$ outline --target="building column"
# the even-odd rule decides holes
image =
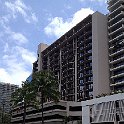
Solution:
[[[73,48],[75,48],[75,82],[74,80],[75,84],[75,101],[77,101],[77,39],[74,41],[73,39]],[[75,46],[74,44],[75,41]]]
[[[62,76],[61,78],[62,74],[62,52],[60,48],[60,55],[59,53],[60,57],[60,73],[58,79],[59,77],[59,92],[61,92],[61,84]]]
[[[90,111],[89,106],[83,106],[82,109],[82,124],[90,124]]]

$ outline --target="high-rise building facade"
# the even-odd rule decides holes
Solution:
[[[82,123],[86,123],[88,124],[92,123],[107,124],[124,124],[124,93],[120,92],[123,91],[124,91],[124,0],[109,0],[107,1],[108,5],[108,11],[109,9],[108,17],[108,35],[109,53],[109,57],[110,77],[110,89],[112,93],[119,93],[117,94],[111,95],[93,99],[88,101],[83,101],[82,104]]]
[[[109,43],[109,53],[110,69],[110,86],[112,91],[124,90],[124,42],[123,44],[124,40],[124,0],[108,0],[108,8],[109,12],[108,17],[108,27]]]
[[[40,44],[38,47],[38,57],[37,61],[33,64],[33,72],[42,70],[46,70],[54,72],[55,75],[58,80],[59,84],[59,89],[61,93],[61,100],[70,101],[79,101],[91,99],[96,96],[102,93],[108,93],[109,91],[109,76],[108,55],[108,50],[107,21],[107,17],[104,15],[98,12],[95,13],[91,15],[90,15],[70,30],[56,41],[52,44],[48,46],[44,44]]]
[[[11,95],[18,87],[18,86],[13,84],[0,82],[0,106],[2,110],[3,108],[5,112],[10,112],[11,106],[10,105]]]
[[[37,57],[37,61],[33,62],[33,73],[41,70],[45,70],[52,71],[56,77],[58,81],[59,85],[59,90],[61,94],[61,98],[59,104],[52,103],[51,101],[47,101],[44,105],[44,122],[47,124],[62,124],[65,117],[70,117],[72,122],[81,120],[81,102],[86,100],[91,99],[96,96],[103,93],[109,93],[109,67],[108,46],[107,23],[107,16],[104,15],[98,12],[93,13],[95,14],[90,15],[83,20],[49,46],[42,43],[38,45]],[[37,124],[41,123],[41,118],[42,112],[41,108],[38,110],[28,106],[26,114],[26,123],[29,124],[29,123],[33,124],[33,123]],[[21,124],[23,120],[23,106],[18,107],[14,108],[12,114],[12,123],[17,124],[15,123]]]

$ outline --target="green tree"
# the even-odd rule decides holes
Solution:
[[[37,95],[34,91],[31,83],[27,81],[23,82],[22,83],[22,87],[17,89],[12,95],[12,101],[13,107],[17,106],[20,104],[18,103],[23,103],[23,110],[24,108],[23,112],[24,110],[23,117],[23,124],[25,124],[26,113],[26,109],[27,105],[33,105],[31,106],[36,107],[38,104],[38,100],[37,102],[36,95]]]
[[[41,97],[40,102],[41,102],[42,118],[42,124],[44,124],[43,113],[43,106],[44,100],[49,99],[55,101],[53,102],[58,102],[60,94],[58,90],[58,83],[54,75],[51,73],[47,71],[40,71],[35,73],[34,72],[32,82],[35,92],[40,93],[40,99]]]
[[[11,122],[11,117],[10,113],[6,113],[5,111],[4,114],[2,108],[0,108],[0,124],[10,124]]]
[[[9,113],[5,113],[3,117],[3,123],[6,124],[10,124],[11,123],[10,120],[11,122],[11,117]]]
[[[63,120],[63,124],[67,124],[69,122],[70,118],[69,116],[64,116]]]

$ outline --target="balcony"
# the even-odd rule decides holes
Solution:
[[[108,24],[112,24],[113,23],[118,21],[116,20],[121,20],[123,18],[123,14],[118,13],[120,14],[117,15],[113,17],[115,18],[110,18],[109,16]]]
[[[122,57],[116,60],[110,61],[110,64],[114,64],[123,60],[124,60],[124,57]]]
[[[119,33],[124,32],[124,26],[122,25],[123,26],[119,26],[121,27],[116,30],[110,33],[109,32],[109,36],[114,36],[112,35],[121,34]]]
[[[118,7],[111,12],[108,16],[111,16],[115,14],[116,16],[119,11],[123,11],[124,7],[124,5],[119,5]]]
[[[115,0],[107,0],[107,2],[108,4],[114,1]]]
[[[122,33],[118,35],[118,36],[113,39],[112,39],[108,42],[112,43],[113,42],[124,38],[124,32],[122,32]]]
[[[122,25],[124,21],[123,17],[122,19],[119,20],[121,21],[116,22],[110,26],[108,26],[108,29],[111,30],[114,28],[116,28],[114,29],[118,28],[118,25]],[[120,16],[124,16],[124,12],[120,12],[122,13],[119,13],[118,17],[120,14]]]
[[[109,3],[108,10],[111,11],[109,10],[113,11],[114,10],[116,6],[121,5],[119,4],[124,3],[123,0],[118,0],[115,2],[112,1],[114,0],[109,0],[113,2],[114,3],[110,3],[109,1],[108,5]]]
[[[124,53],[124,49],[122,48],[118,48],[120,49],[116,49],[116,51],[112,51],[110,55],[109,56],[109,57],[113,57],[122,53]],[[114,46],[109,49],[112,49],[110,50],[115,49]]]
[[[124,81],[119,81],[121,82],[112,83],[110,84],[111,88],[113,86],[121,85],[124,85]]]
[[[122,65],[121,65],[117,67],[114,68],[114,67],[109,70],[111,71],[116,71],[121,69],[124,68],[124,64]]]
[[[124,73],[120,73],[122,74],[118,74],[110,77],[112,78],[110,79],[120,78],[118,77],[123,77],[124,75]]]

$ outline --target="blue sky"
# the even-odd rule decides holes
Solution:
[[[23,81],[31,74],[32,70],[32,63],[36,60],[37,56],[36,54],[37,52],[37,47],[40,42],[45,43],[50,45],[53,42],[63,34],[79,22],[88,15],[96,11],[102,12],[103,14],[107,14],[107,7],[106,0],[0,0],[0,81],[20,85],[22,80]]]

